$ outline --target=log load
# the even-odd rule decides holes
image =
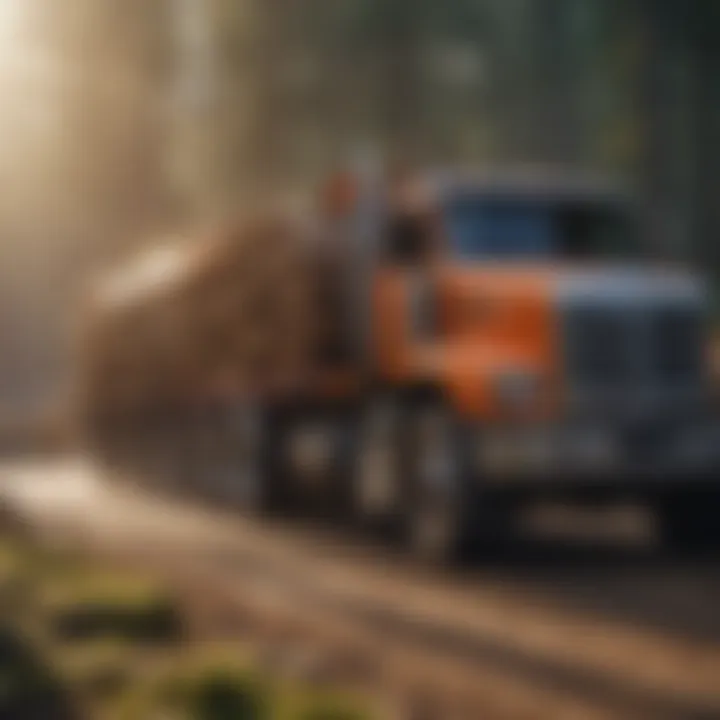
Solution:
[[[196,237],[158,244],[98,284],[90,299],[81,346],[81,410],[91,424],[113,419],[135,417],[211,397],[249,393],[296,385],[310,374],[317,356],[321,330],[316,233],[303,220],[280,213],[266,213]]]

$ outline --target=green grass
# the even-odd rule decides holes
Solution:
[[[356,698],[339,694],[319,691],[305,691],[298,694],[279,711],[278,720],[370,720],[371,714],[362,708],[362,702]]]
[[[52,630],[57,637],[68,640],[123,639],[129,642],[146,643],[169,643],[181,641],[184,632],[182,619],[174,601],[165,591],[151,584],[125,577],[104,574],[97,576],[75,578],[69,582],[58,581],[45,593],[42,609]]]
[[[108,570],[73,554],[44,551],[26,540],[0,538],[0,609],[9,629],[0,638],[16,650],[8,669],[0,670],[0,716],[12,716],[46,707],[62,707],[66,718],[92,717],[101,720],[371,720],[356,698],[292,685],[264,675],[254,663],[251,651],[240,642],[211,647],[192,644],[186,638],[184,619],[175,598],[159,583],[132,573]],[[2,714],[7,707],[16,714]]]

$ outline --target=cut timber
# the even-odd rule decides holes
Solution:
[[[190,399],[229,392],[239,394],[269,386],[298,383],[309,373],[317,353],[320,309],[317,297],[316,245],[312,232],[301,219],[278,213],[267,213],[191,239],[165,243],[139,257],[101,283],[92,297],[82,345],[83,407],[87,416],[118,417],[178,406]]]

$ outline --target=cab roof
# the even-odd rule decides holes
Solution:
[[[528,166],[493,168],[452,168],[429,172],[422,176],[422,182],[428,186],[432,194],[439,199],[460,195],[476,195],[536,199],[551,201],[617,203],[626,204],[634,202],[634,195],[626,184],[604,176],[563,168]]]

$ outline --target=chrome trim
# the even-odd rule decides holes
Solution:
[[[561,354],[565,370],[568,415],[584,417],[617,415],[637,421],[657,415],[679,414],[701,407],[706,395],[706,378],[702,368],[702,332],[697,333],[696,346],[687,346],[687,357],[675,359],[689,364],[688,373],[678,372],[677,380],[672,382],[670,369],[658,362],[658,352],[668,353],[673,350],[661,346],[672,328],[653,327],[655,320],[664,318],[661,313],[679,311],[688,314],[688,322],[702,322],[705,308],[705,287],[690,275],[651,270],[618,269],[612,270],[579,272],[562,278],[558,285],[557,299],[561,315],[560,338]],[[606,353],[604,370],[601,361],[593,368],[591,359],[600,353]],[[596,343],[596,348],[585,346],[591,353],[584,356],[577,342]],[[581,327],[589,334],[583,342]],[[596,322],[595,330],[587,325]],[[696,360],[697,370],[691,368]]]

